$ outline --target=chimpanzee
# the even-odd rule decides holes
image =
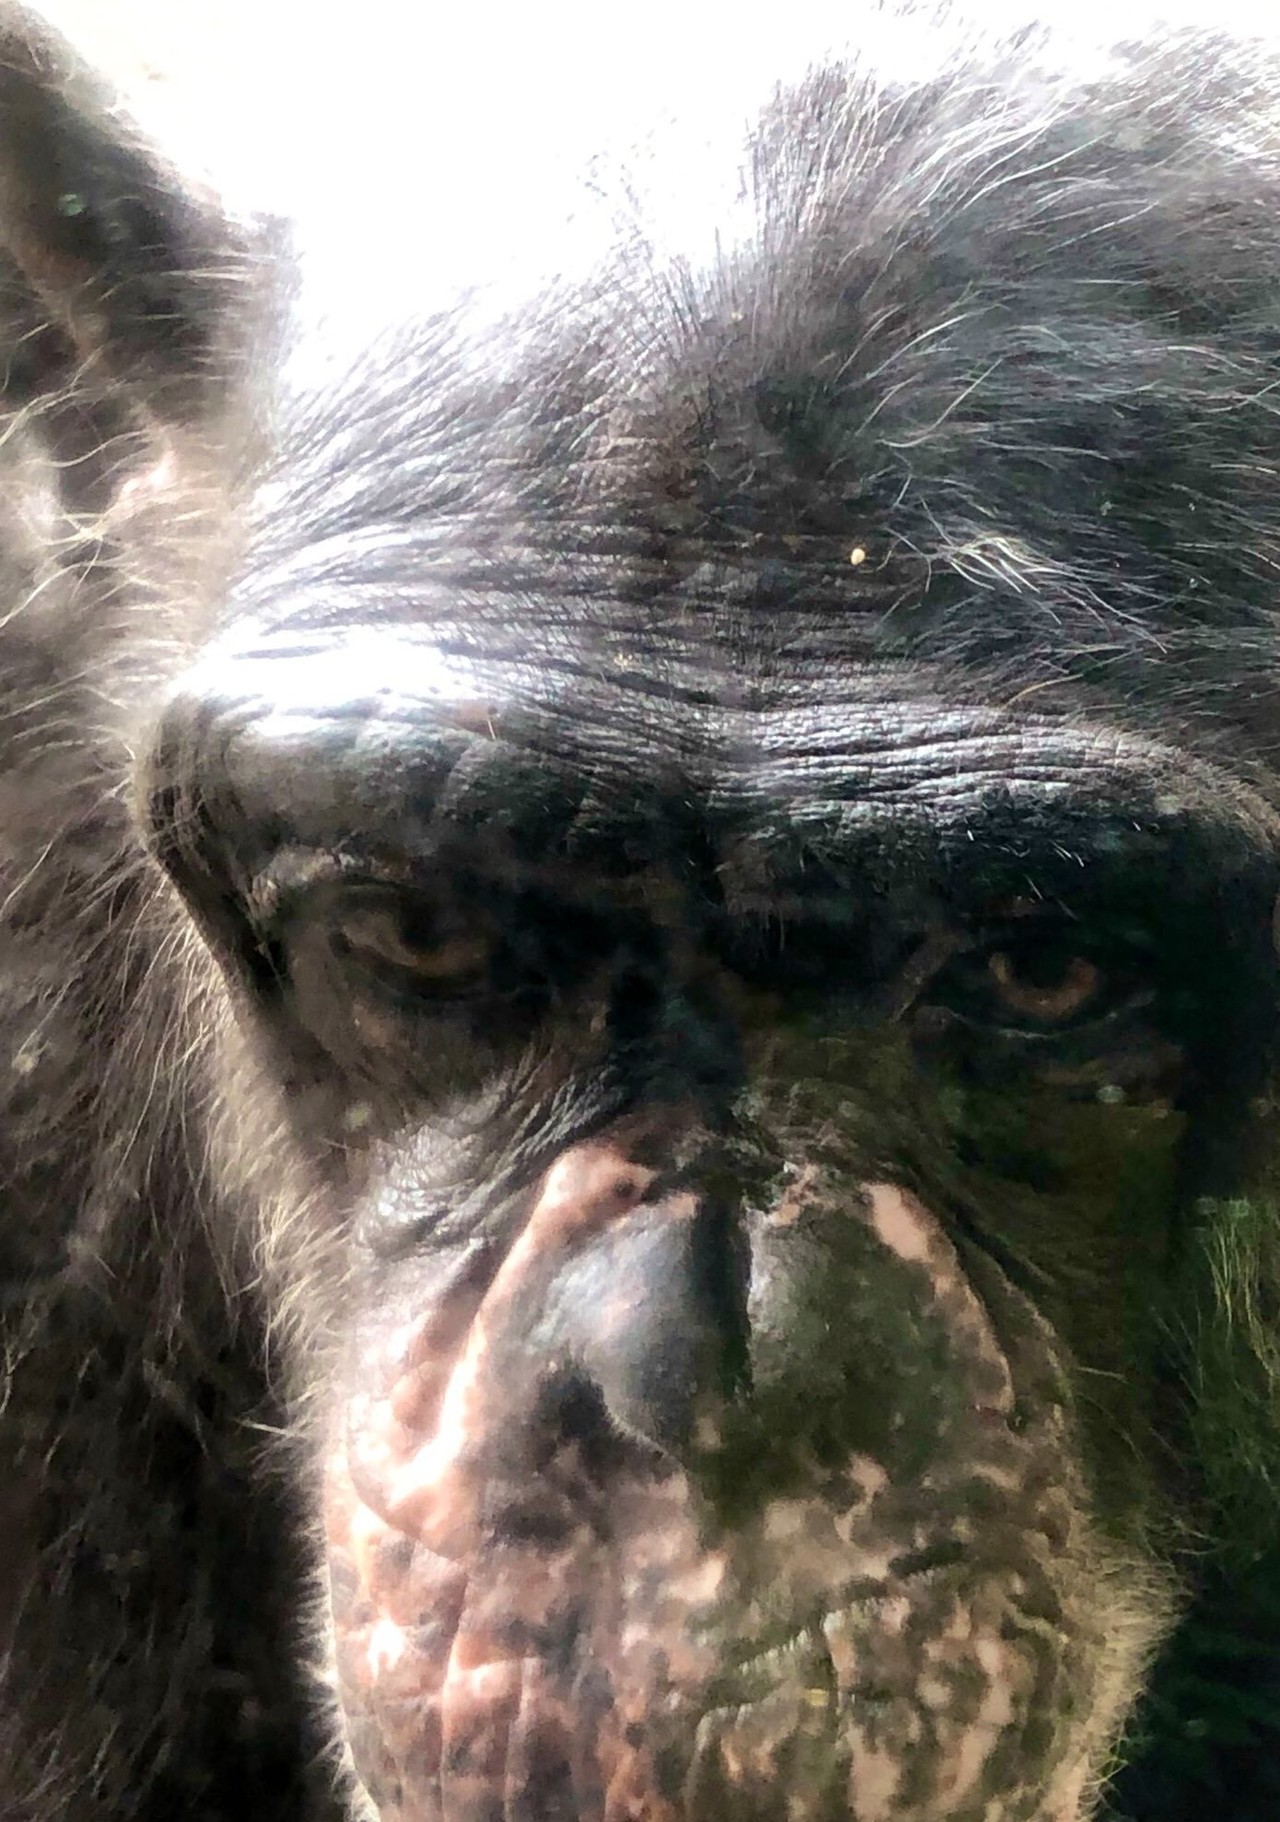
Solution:
[[[391,331],[345,379],[271,408],[273,251],[169,172],[25,13],[0,13],[0,276],[4,343],[0,1062],[6,1177],[0,1243],[0,1807],[6,1822],[371,1818],[394,1822],[1074,1822],[1090,1816],[1263,1818],[1280,1799],[1280,1396],[1276,908],[1280,882],[1280,64],[1259,47],[1191,33],[1066,77],[1036,38],[971,49],[928,78],[888,81],[856,58],[780,95],[749,141],[742,195],[755,223],[700,262],[638,243],[495,333],[453,319]]]

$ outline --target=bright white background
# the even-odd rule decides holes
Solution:
[[[366,335],[376,323],[441,301],[462,286],[495,285],[504,296],[527,287],[531,275],[588,263],[609,219],[589,176],[628,159],[657,184],[669,230],[693,247],[717,218],[747,121],[778,80],[796,76],[831,47],[872,38],[887,57],[918,69],[944,47],[945,30],[887,25],[872,0],[738,0],[735,5],[647,0],[507,5],[425,0],[37,0],[43,10],[124,87],[134,108],[184,163],[209,173],[236,207],[280,211],[297,222],[312,310],[328,317],[340,338]],[[1161,31],[1158,21],[1231,23],[1280,36],[1278,0],[959,0],[985,26],[1045,18],[1063,38],[1064,55],[1088,59],[1101,40]],[[703,140],[721,147],[713,161],[699,160]]]

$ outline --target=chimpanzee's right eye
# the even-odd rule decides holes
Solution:
[[[335,956],[366,976],[383,977],[404,990],[416,990],[431,998],[470,996],[482,989],[490,977],[497,937],[484,919],[466,915],[455,905],[430,906],[389,895],[335,909],[330,922],[330,943]]]

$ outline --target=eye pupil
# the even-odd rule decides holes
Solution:
[[[988,969],[998,997],[1004,1006],[1012,1012],[1044,1022],[1061,1022],[1082,1010],[1097,994],[1102,982],[1101,970],[1086,957],[1076,954],[1064,960],[1042,961],[1038,958],[1023,961],[1005,950],[990,956]]]

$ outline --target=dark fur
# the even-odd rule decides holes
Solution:
[[[0,1784],[5,1822],[342,1814],[316,1769],[297,1667],[308,1648],[301,1542],[315,1528],[310,1447],[269,1474],[262,1434],[304,1421],[349,1318],[350,1201],[366,1180],[365,1138],[395,1135],[420,1085],[334,1071],[322,1048],[249,1012],[278,990],[261,860],[283,841],[323,848],[366,784],[353,743],[314,784],[268,766],[229,776],[218,741],[262,712],[230,670],[258,640],[305,653],[328,629],[424,629],[443,650],[492,657],[525,674],[521,715],[548,765],[622,763],[644,829],[673,827],[701,783],[667,704],[705,703],[733,750],[750,750],[754,715],[820,677],[830,725],[853,713],[865,664],[890,663],[906,692],[1087,730],[1104,762],[1118,735],[1154,743],[1151,793],[1212,834],[1192,853],[1223,872],[1222,920],[1246,952],[1254,1003],[1201,1093],[1182,1245],[1169,1262],[1155,1408],[1078,1383],[1096,1490],[1141,1513],[1128,1534],[1224,1610],[1251,1606],[1255,1662],[1275,1653],[1256,1590],[1270,1586],[1280,1459],[1274,1326],[1280,1265],[1266,1160],[1275,983],[1266,930],[1233,931],[1275,885],[1280,779],[1275,750],[1280,504],[1280,70],[1257,50],[1198,36],[1125,59],[1093,87],[1062,81],[1033,46],[999,51],[907,93],[879,93],[865,72],[827,74],[780,100],[753,147],[760,233],[697,271],[631,248],[586,296],[559,297],[487,348],[438,327],[390,340],[337,392],[291,404],[243,554],[236,529],[255,447],[247,344],[261,321],[254,256],[243,238],[135,145],[55,52],[10,10],[0,56],[0,304],[7,352],[4,561],[0,1058],[8,1172],[0,1250],[1,1623],[13,1631],[0,1697]],[[503,1192],[620,1107],[606,1081],[594,1106],[564,1095],[537,1131],[506,1133]],[[943,771],[926,822],[948,853],[977,830],[1006,845],[998,759],[978,796]],[[1238,1822],[1272,1813],[1264,1720],[1236,1760],[1210,1759]],[[521,799],[528,840],[592,845],[595,802]],[[433,776],[459,821],[499,814],[465,769]],[[860,805],[896,790],[892,745],[844,806],[855,836]],[[1051,1312],[1076,1353],[1089,1353],[1088,1262],[1073,1306]],[[1179,1803],[1156,1780],[1122,1800],[1167,1822]],[[300,1397],[286,1416],[274,1377],[276,1336]],[[1164,1753],[1196,1716],[1158,1705]],[[402,805],[377,834],[407,850],[413,819]],[[176,878],[202,936],[147,854],[150,842]],[[1179,1667],[1169,1687],[1202,1713],[1196,1682]],[[782,778],[767,837],[785,845]]]
[[[263,1373],[263,1319],[251,1278],[228,1262],[226,1215],[212,1225],[189,1050],[196,1040],[171,934],[157,920],[157,885],[131,822],[128,787],[133,717],[205,629],[239,545],[237,510],[254,451],[250,350],[267,329],[265,272],[250,242],[139,145],[63,51],[17,8],[4,7],[0,20],[0,304],[3,344],[4,717],[0,732],[0,844],[4,929],[0,1000],[0,1115],[6,1164],[0,1254],[0,1637],[0,1809],[8,1822],[96,1816],[164,1818],[299,1813],[307,1773],[291,1502],[264,1482],[258,1426],[280,1421]]]

